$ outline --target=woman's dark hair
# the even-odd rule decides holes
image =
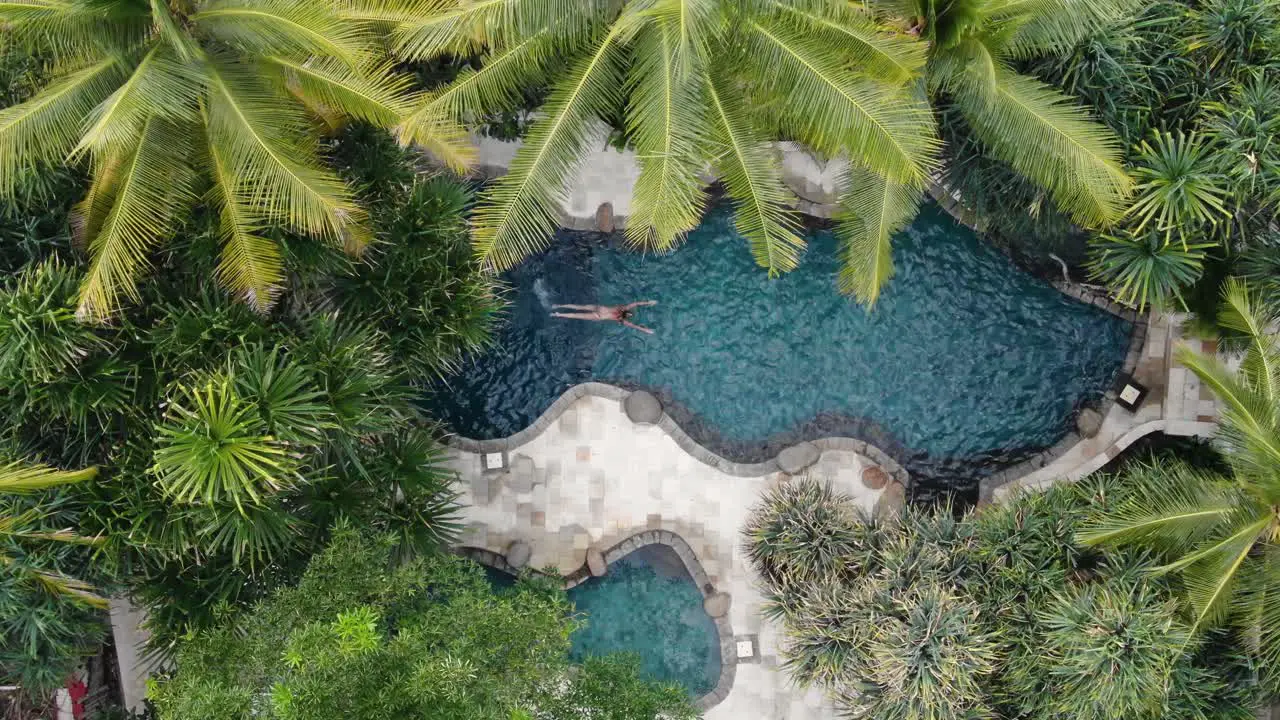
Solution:
[[[618,320],[629,320],[632,316],[633,311],[629,308],[622,308],[618,315]]]

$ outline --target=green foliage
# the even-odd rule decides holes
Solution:
[[[1091,244],[1088,268],[1092,279],[1106,283],[1119,301],[1144,310],[1148,307],[1177,310],[1186,308],[1182,293],[1202,275],[1205,252],[1213,246],[1207,243],[1185,244],[1171,240],[1154,230],[1136,236],[1126,233],[1118,235],[1100,235]]]
[[[31,173],[68,161],[89,171],[92,180],[75,209],[73,227],[79,246],[89,251],[90,266],[81,283],[77,314],[100,321],[116,314],[124,303],[141,299],[135,283],[154,264],[156,247],[181,228],[185,213],[196,204],[215,219],[220,251],[215,277],[259,312],[268,309],[285,282],[283,252],[267,226],[280,225],[358,256],[370,237],[365,212],[347,186],[321,162],[317,136],[322,127],[336,128],[348,118],[393,127],[410,108],[409,80],[386,62],[386,24],[370,20],[360,4],[287,0],[176,3],[115,0],[96,2],[17,0],[0,7],[7,37],[32,49],[45,63],[20,74],[10,102],[32,83],[31,73],[50,76],[35,96],[0,110],[0,194],[12,199]],[[382,13],[409,12],[412,2],[381,3]]]
[[[1124,503],[1128,494],[1093,480],[1020,496],[970,515],[910,508],[895,516],[868,519],[857,512],[852,501],[809,479],[792,479],[753,510],[745,547],[766,587],[768,612],[782,623],[781,656],[794,681],[803,687],[815,685],[836,696],[851,718],[1023,718],[1027,720],[1154,720],[1173,717],[1224,720],[1247,719],[1258,692],[1254,661],[1229,649],[1216,634],[1195,638],[1172,586],[1145,573],[1153,567],[1144,554],[1100,552],[1074,539],[1090,514]],[[808,552],[801,543],[786,547],[787,564],[778,563],[780,534],[805,535],[812,518],[821,518],[825,536],[858,534],[858,547],[832,558],[829,544]],[[785,575],[794,568],[808,576],[800,583]],[[829,573],[815,577],[810,568],[831,568]]]
[[[284,588],[242,616],[184,640],[177,655],[177,674],[157,685],[153,697],[162,720],[231,718],[325,719],[422,716],[447,720],[505,720],[526,715],[558,720],[594,717],[621,720],[696,717],[681,689],[642,682],[634,658],[596,658],[575,669],[567,662],[568,636],[577,624],[565,595],[545,581],[521,580],[514,589],[495,594],[478,565],[450,555],[432,555],[388,566],[389,537],[375,542],[348,528],[337,531],[329,547],[312,559],[296,588]]]
[[[1277,518],[1274,509],[1280,501],[1276,480],[1280,465],[1280,397],[1278,393],[1280,350],[1271,331],[1276,317],[1260,307],[1245,285],[1229,281],[1218,321],[1244,338],[1248,345],[1238,371],[1232,371],[1215,358],[1198,355],[1184,349],[1178,359],[1216,393],[1224,405],[1218,436],[1231,470],[1231,477],[1181,464],[1148,464],[1128,471],[1133,493],[1122,503],[1100,515],[1080,535],[1088,543],[1139,544],[1154,549],[1166,562],[1154,570],[1180,576],[1194,633],[1231,623],[1241,635],[1243,647],[1253,647],[1272,673],[1280,656],[1280,636],[1273,628],[1280,606],[1275,599]]]

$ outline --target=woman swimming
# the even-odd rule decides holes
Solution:
[[[627,327],[649,334],[653,334],[653,330],[630,322],[635,308],[656,305],[657,301],[647,300],[618,306],[584,305],[563,304],[553,305],[551,309],[562,309],[579,311],[570,313],[551,313],[553,317],[594,321],[612,321],[617,322]]]

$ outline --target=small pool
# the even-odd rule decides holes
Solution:
[[[713,620],[703,611],[703,596],[676,553],[665,545],[648,545],[611,564],[605,576],[590,579],[568,591],[569,598],[586,618],[586,626],[572,635],[571,659],[581,661],[588,656],[632,651],[640,656],[643,672],[651,679],[682,684],[694,699],[715,690],[721,670],[719,635]]]
[[[830,231],[813,231],[799,269],[772,281],[752,262],[746,242],[735,232],[728,208],[715,207],[679,250],[663,255],[642,255],[615,248],[613,236],[564,231],[548,251],[526,261],[505,276],[514,289],[509,318],[494,349],[427,394],[426,403],[453,431],[476,440],[508,436],[528,426],[570,386],[590,379],[652,390],[691,437],[721,455],[743,463],[764,460],[796,441],[834,435],[858,436],[893,454],[915,477],[978,476],[1056,443],[1069,431],[1074,411],[1109,388],[1126,354],[1130,324],[1103,311],[1071,299],[1021,270],[933,204],[894,240],[897,272],[872,314],[835,290],[839,248]],[[640,310],[635,321],[657,330],[652,337],[614,325],[550,318],[551,304],[618,304],[654,298],[660,305]]]

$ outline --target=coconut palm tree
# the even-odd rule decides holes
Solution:
[[[56,571],[26,565],[20,556],[7,549],[11,542],[32,540],[84,544],[96,544],[99,539],[81,536],[70,530],[48,530],[40,526],[44,515],[39,508],[31,508],[11,515],[0,514],[0,567],[34,581],[51,592],[96,607],[106,607],[108,601],[93,592],[87,583]],[[27,494],[65,485],[94,479],[97,473],[96,467],[73,471],[61,471],[46,466],[15,462],[0,465],[0,496]]]
[[[421,143],[460,166],[470,159],[462,123],[482,111],[504,108],[518,102],[522,85],[547,81],[553,90],[506,176],[487,193],[477,215],[477,252],[493,269],[505,269],[544,245],[558,222],[566,181],[593,137],[594,120],[622,115],[641,166],[627,236],[642,248],[667,249],[698,222],[705,203],[701,177],[710,166],[722,180],[737,212],[737,229],[750,241],[756,262],[774,274],[794,268],[802,243],[775,155],[764,147],[768,140],[790,138],[825,156],[846,155],[853,160],[841,197],[842,289],[872,303],[893,271],[889,237],[911,219],[934,161],[935,131],[920,77],[928,77],[927,90],[959,107],[994,153],[1052,192],[1057,202],[1082,224],[1102,225],[1118,217],[1128,185],[1111,135],[1053,89],[1009,69],[1012,61],[1065,46],[1081,33],[1119,16],[1124,0],[939,1],[889,0],[862,5],[820,0],[634,0],[590,3],[583,9],[564,9],[549,0],[489,0],[461,6],[447,4],[397,28],[398,53],[413,60],[486,50],[484,66],[429,94],[428,100],[401,128],[404,141]]]
[[[864,229],[845,234],[845,253],[858,256],[861,235],[886,233],[892,219],[910,214],[933,166],[936,142],[932,118],[914,83],[925,64],[925,47],[904,33],[884,29],[866,10],[841,2],[794,2],[790,0],[597,0],[569,3],[552,0],[484,0],[465,4],[438,4],[422,18],[404,20],[395,31],[397,54],[414,61],[484,50],[485,63],[429,94],[426,102],[400,126],[403,141],[421,144],[460,167],[472,158],[463,124],[477,114],[517,104],[526,85],[546,82],[551,91],[508,172],[484,194],[475,218],[475,249],[489,268],[502,271],[545,245],[559,222],[566,182],[598,133],[599,122],[620,116],[640,164],[627,235],[638,247],[667,250],[699,222],[706,201],[703,176],[710,166],[735,204],[737,229],[749,240],[755,261],[774,275],[794,268],[804,244],[771,140],[789,137],[828,157],[847,153],[856,163],[846,200],[849,225]]]
[[[1280,384],[1280,345],[1270,331],[1276,318],[1263,309],[1241,281],[1228,280],[1219,319],[1223,326],[1247,338],[1248,346],[1239,370],[1234,372],[1217,359],[1182,349],[1178,359],[1216,393],[1224,406],[1217,436],[1233,473],[1230,478],[1181,464],[1147,464],[1128,471],[1129,479],[1137,488],[1132,497],[1107,515],[1092,523],[1080,536],[1090,544],[1140,542],[1168,553],[1173,560],[1155,570],[1159,573],[1180,573],[1191,614],[1191,630],[1202,630],[1230,620],[1268,660],[1280,659]]]
[[[398,2],[319,0],[8,0],[0,5],[0,26],[50,59],[55,79],[31,99],[0,111],[0,195],[12,193],[22,177],[43,165],[65,162],[85,163],[93,179],[73,219],[76,236],[89,253],[90,266],[80,291],[78,315],[99,320],[138,295],[135,284],[157,243],[175,228],[182,212],[197,201],[207,204],[218,216],[223,245],[217,275],[223,284],[261,310],[267,307],[283,280],[283,257],[277,244],[263,232],[270,223],[359,252],[369,240],[364,213],[343,182],[320,162],[316,128],[353,118],[393,126],[412,105],[407,78],[392,71],[382,58],[376,13],[393,10]]]

